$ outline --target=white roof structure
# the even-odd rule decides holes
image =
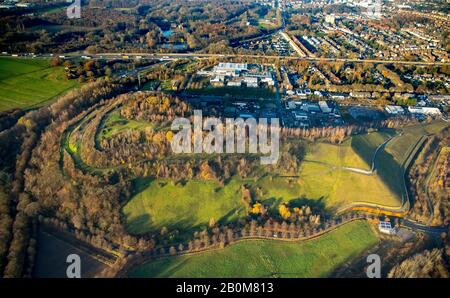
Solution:
[[[391,105],[387,105],[385,108],[385,110],[388,114],[399,115],[397,114],[402,114],[404,113],[404,109],[400,106]]]
[[[248,66],[247,64],[239,63],[219,63],[215,68],[218,70],[238,70],[236,71],[248,70]]]
[[[409,112],[413,114],[432,115],[437,115],[435,116],[441,115],[441,111],[437,108],[431,107],[408,107]]]
[[[380,221],[379,226],[379,231],[386,234],[392,235],[396,234],[396,230],[392,227],[390,222],[388,221]]]

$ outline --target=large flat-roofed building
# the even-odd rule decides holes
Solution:
[[[204,76],[209,76],[211,85],[216,86],[248,87],[255,88],[260,87],[260,85],[267,85],[267,87],[273,87],[275,84],[274,73],[267,67],[255,64],[235,63],[220,63],[209,70],[204,69],[197,72],[197,75]]]
[[[404,114],[404,109],[400,106],[392,105],[388,105],[385,107],[385,111],[389,114],[394,115],[400,115]]]
[[[230,76],[237,76],[243,71],[247,71],[248,69],[248,64],[238,63],[220,63],[213,68],[213,72],[217,74],[222,74]]]
[[[433,107],[408,107],[408,111],[412,114],[417,114],[435,116],[439,116],[441,115],[441,111],[437,108]]]
[[[306,113],[302,111],[294,111],[293,113],[293,117],[294,116],[296,120],[308,120],[308,116],[307,113]]]

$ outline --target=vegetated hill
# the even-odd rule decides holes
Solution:
[[[285,242],[273,240],[255,240],[239,242],[229,246],[222,250],[175,257],[169,257],[149,262],[136,268],[130,273],[131,277],[256,277],[325,277],[343,263],[358,256],[364,251],[376,243],[377,239],[368,224],[364,222],[351,222],[325,235],[315,239],[297,242]]]
[[[404,186],[404,172],[414,156],[420,148],[422,143],[427,135],[436,133],[448,126],[448,123],[438,120],[430,123],[420,124],[405,127],[400,130],[398,135],[394,137],[391,141],[387,143],[384,149],[379,152],[375,161],[376,165],[377,173],[389,188],[400,197],[406,197]]]
[[[374,154],[377,148],[391,137],[395,136],[395,131],[389,129],[381,131],[368,133],[369,134],[363,134],[357,135],[351,138],[351,147],[370,167],[372,162]]]
[[[341,145],[319,142],[309,144],[307,154],[299,169],[291,176],[284,175],[271,177],[267,169],[244,179],[234,176],[221,185],[216,182],[191,179],[181,183],[175,183],[166,179],[138,179],[134,186],[135,194],[123,208],[123,212],[126,217],[127,228],[130,232],[138,234],[159,231],[164,227],[179,230],[190,235],[195,230],[206,228],[211,217],[222,223],[236,220],[245,216],[245,212],[240,201],[240,186],[245,184],[251,189],[253,200],[260,202],[269,210],[276,210],[280,203],[287,203],[289,207],[297,207],[305,204],[331,210],[337,206],[355,201],[362,201],[392,206],[400,206],[400,196],[396,196],[377,175],[368,175],[340,168],[349,167],[360,168],[365,171],[370,171],[371,165],[358,155],[358,151],[365,152],[370,164],[377,147],[390,137],[390,132],[374,132],[353,136]]]

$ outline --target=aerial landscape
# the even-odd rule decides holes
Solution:
[[[450,278],[450,3],[446,0],[173,0],[0,0],[0,277],[11,278],[347,278]]]

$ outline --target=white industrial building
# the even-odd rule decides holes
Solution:
[[[218,65],[214,66],[213,71],[216,74],[220,74],[228,76],[238,76],[240,75],[242,71],[247,71],[248,69],[248,64],[238,63],[219,63]]]
[[[275,85],[275,83],[272,72],[268,71],[261,71],[261,68],[256,66],[250,67],[250,65],[241,63],[220,63],[209,70],[202,70],[197,72],[198,75],[210,76],[210,84],[217,87],[220,86],[225,86],[240,87],[244,85],[248,87],[255,88],[259,87],[259,83],[264,83],[270,87]]]
[[[234,87],[238,87],[242,86],[242,81],[240,80],[235,80],[231,81],[228,81],[227,86]]]
[[[396,229],[392,227],[390,222],[388,221],[380,221],[380,222],[378,227],[380,232],[385,234],[394,235],[397,233]]]
[[[428,115],[433,116],[439,116],[441,115],[441,111],[437,108],[433,107],[408,107],[408,111],[412,114]]]
[[[258,87],[258,79],[257,77],[253,77],[245,76],[244,78],[243,76],[243,81],[246,83],[247,87]]]
[[[400,115],[404,114],[404,109],[400,106],[392,105],[388,105],[385,107],[385,111],[389,114],[394,115]]]

